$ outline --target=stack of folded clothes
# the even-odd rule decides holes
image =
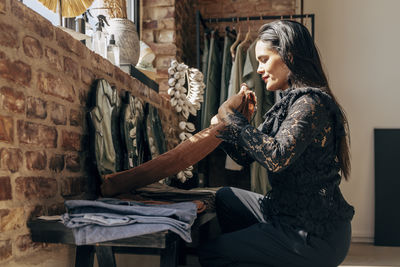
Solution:
[[[71,228],[75,239],[76,245],[83,245],[133,237],[162,231],[169,230],[177,234],[187,242],[191,243],[191,227],[197,215],[197,207],[195,203],[191,202],[184,202],[169,204],[146,204],[134,201],[126,201],[109,198],[94,200],[68,200],[64,203],[68,212],[62,215],[62,221],[66,227]]]

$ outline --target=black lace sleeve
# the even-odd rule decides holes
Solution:
[[[270,136],[255,128],[246,121],[246,125],[243,120],[238,118],[241,114],[230,115],[228,125],[222,134],[222,138],[226,141],[240,148],[249,156],[257,161],[269,170],[273,172],[278,172],[284,169],[300,156],[305,149],[322,130],[328,119],[329,112],[318,96],[304,95],[296,100],[289,108],[288,114],[277,131],[275,136]]]
[[[239,112],[236,110],[234,114],[230,114],[226,120],[228,125],[225,129],[218,137],[222,138],[225,141],[221,143],[220,147],[237,163],[244,166],[248,165],[255,160],[247,154],[245,149],[241,147],[237,140],[239,140],[240,135],[243,128],[249,124],[246,118]]]

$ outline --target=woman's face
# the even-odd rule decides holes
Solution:
[[[289,87],[288,82],[289,69],[283,61],[277,51],[271,48],[268,42],[258,41],[256,44],[255,51],[256,57],[259,63],[257,73],[261,75],[262,78],[266,84],[266,89],[270,91],[280,90],[284,90]]]

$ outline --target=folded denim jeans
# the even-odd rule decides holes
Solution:
[[[170,204],[154,205],[150,205],[132,201],[123,201],[116,199],[100,199],[95,201],[85,200],[71,200],[64,202],[68,212],[62,215],[63,222],[66,227],[71,228],[77,245],[91,244],[101,242],[132,237],[161,231],[165,230],[169,230],[177,234],[187,242],[191,242],[190,229],[197,215],[197,207],[195,203],[191,202],[183,202]]]

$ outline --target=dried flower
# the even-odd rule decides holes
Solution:
[[[104,0],[104,5],[108,10],[108,11],[110,18],[127,18],[127,9],[126,0]]]

